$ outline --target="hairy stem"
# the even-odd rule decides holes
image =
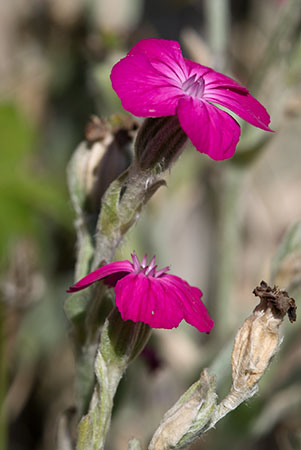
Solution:
[[[150,335],[151,330],[149,326],[141,322],[135,323],[130,321],[124,322],[121,318],[119,313],[116,308],[111,313],[104,326],[101,337],[100,342],[95,361],[95,366],[96,384],[87,415],[83,417],[79,426],[77,450],[103,450],[105,441],[110,425],[114,397],[120,381],[128,365],[141,351],[145,345]]]
[[[143,206],[156,191],[161,186],[165,184],[161,177],[160,170],[141,170],[134,161],[130,168],[123,173],[120,177],[111,184],[103,199],[101,213],[98,220],[97,227],[96,249],[92,268],[96,268],[103,259],[107,262],[112,261],[116,250],[121,242],[124,235],[137,220],[140,212]]]

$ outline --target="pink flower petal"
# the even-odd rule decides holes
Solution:
[[[158,278],[146,277],[142,273],[136,274],[132,273],[119,280],[115,288],[116,297],[115,301],[123,320],[131,320],[135,322],[140,321],[146,323],[153,328],[162,328],[169,329],[178,326],[182,319],[194,326],[201,332],[209,332],[212,328],[214,324],[201,300],[202,292],[178,277],[167,274]]]
[[[135,115],[142,117],[157,117],[174,115],[178,99],[183,93],[180,88],[173,85],[174,81],[163,74],[159,73],[150,63],[146,56],[141,54],[127,56],[114,65],[111,74],[111,79],[113,88],[121,100],[123,108]]]
[[[227,88],[243,93],[248,93],[249,91],[244,87],[231,78],[221,73],[217,72],[210,68],[199,64],[191,60],[185,59],[185,63],[187,67],[189,73],[189,77],[195,74],[199,76],[204,78],[205,90],[209,89],[216,89],[220,87]]]
[[[123,276],[130,272],[134,271],[132,265],[127,259],[123,261],[117,261],[106,265],[97,269],[86,276],[79,281],[68,289],[67,292],[75,292],[83,289],[95,282],[106,277],[109,277],[110,275],[120,273],[120,276]]]
[[[184,61],[179,43],[176,41],[160,39],[146,39],[138,42],[130,51],[127,55],[133,55],[144,54],[152,65],[154,67],[160,72],[166,76],[181,83],[184,82],[187,76],[187,70]]]
[[[136,274],[132,273],[117,282],[115,289],[116,297],[115,299],[116,305],[121,314],[122,320],[131,320],[135,322],[140,321],[146,323],[153,328],[162,328],[169,329],[178,326],[180,322],[183,318],[183,314],[179,298],[174,293],[169,291],[164,283],[162,283],[162,277],[158,279],[146,276],[141,273]]]
[[[206,102],[192,97],[186,97],[179,100],[177,111],[178,116],[181,126],[192,142],[198,151],[208,154],[213,160],[223,160],[232,157],[240,136],[240,128],[238,124],[229,114]]]
[[[203,99],[219,104],[227,108],[249,123],[266,131],[273,131],[268,126],[270,122],[270,117],[265,108],[252,96],[248,93],[235,92],[231,90],[222,88],[216,89],[208,88],[206,86]]]
[[[191,286],[184,280],[176,276],[168,274],[164,278],[164,282],[168,287],[172,291],[177,292],[177,295],[181,298],[183,313],[183,317],[185,321],[195,327],[201,332],[210,332],[214,324],[214,323],[202,301],[201,302],[202,292],[198,288]]]
[[[185,63],[187,70],[187,74],[188,74],[187,78],[188,78],[196,74],[200,77],[205,77],[203,76],[209,72],[212,72],[212,69],[206,66],[204,66],[188,59],[186,58],[184,58]]]

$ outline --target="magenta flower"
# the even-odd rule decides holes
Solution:
[[[83,289],[101,279],[110,286],[115,287],[115,302],[123,320],[139,321],[147,324],[152,328],[162,328],[169,329],[178,326],[182,319],[195,327],[201,332],[209,332],[214,324],[201,300],[202,293],[198,288],[190,286],[187,282],[176,276],[167,273],[169,267],[157,271],[154,256],[149,265],[145,264],[148,256],[144,255],[141,265],[135,253],[131,254],[133,263],[127,260],[110,263],[92,272],[69,288],[68,292],[75,292]]]
[[[142,117],[157,117],[177,115],[181,126],[199,152],[208,154],[213,160],[222,160],[232,157],[240,136],[240,127],[235,119],[227,113],[215,106],[215,103],[227,108],[252,125],[267,131],[273,131],[269,129],[270,118],[266,110],[255,98],[250,95],[248,90],[230,78],[209,68],[182,57],[179,42],[160,39],[147,39],[139,42],[133,47],[126,57],[120,60],[113,68],[111,74],[112,86],[121,100],[123,107],[134,115]]]

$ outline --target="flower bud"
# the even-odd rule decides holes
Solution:
[[[149,445],[149,450],[164,450],[185,448],[191,444],[196,438],[200,436],[210,421],[216,405],[217,396],[215,392],[215,376],[211,375],[205,369],[201,374],[201,378],[187,390],[170,410],[166,412]]]
[[[102,336],[101,343],[102,353],[108,355],[109,359],[113,359],[116,358],[120,360],[124,360],[127,365],[138,356],[146,344],[151,334],[152,329],[146,324],[142,322],[132,322],[131,320],[125,321],[122,318],[117,308],[115,306],[109,315]]]
[[[161,171],[166,170],[175,160],[179,155],[187,139],[186,135],[181,127],[177,116],[167,116],[169,117],[149,118],[145,120],[138,133],[135,144],[135,150],[136,158],[141,169],[146,170],[144,169],[152,168],[159,164],[161,165]]]

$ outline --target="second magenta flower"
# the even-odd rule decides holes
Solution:
[[[70,288],[67,292],[75,292],[83,289],[102,278],[106,284],[115,288],[115,302],[123,320],[130,320],[134,322],[144,322],[152,328],[161,328],[170,329],[178,326],[183,319],[201,332],[210,332],[214,324],[201,300],[202,293],[198,288],[191,286],[184,280],[174,275],[167,273],[169,267],[157,271],[155,256],[147,266],[146,255],[140,263],[135,253],[132,253],[132,262],[126,260],[113,262],[102,267],[89,274]]]

